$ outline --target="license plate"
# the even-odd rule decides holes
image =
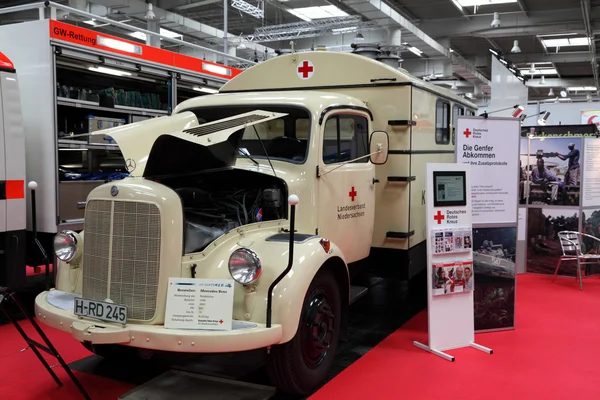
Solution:
[[[104,302],[79,298],[75,298],[74,307],[74,314],[78,316],[87,317],[98,319],[104,321],[122,324],[127,324],[127,307],[125,306]]]

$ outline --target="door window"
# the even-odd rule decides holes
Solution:
[[[325,164],[329,164],[349,161],[365,155],[369,154],[368,137],[368,119],[362,116],[352,115],[335,115],[327,119],[324,129],[323,148],[323,160]],[[368,157],[353,161],[359,163],[364,163],[368,162]]]
[[[457,120],[458,116],[462,116],[465,115],[465,109],[462,107],[455,105],[453,107],[453,114],[452,135],[452,143],[454,146],[455,142],[455,133],[457,122]]]
[[[447,102],[442,100],[438,100],[436,104],[436,133],[435,138],[436,144],[450,144],[450,104]]]

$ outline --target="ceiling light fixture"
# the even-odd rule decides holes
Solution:
[[[145,15],[145,19],[150,20],[152,20],[156,19],[156,16],[154,12],[153,11],[153,4],[149,3],[147,3],[147,11]]]
[[[535,63],[531,63],[531,66],[529,72],[532,75],[534,75],[536,71],[535,67]]]
[[[570,38],[548,39],[541,39],[542,44],[546,47],[554,48],[559,47],[585,46],[590,46],[590,39],[587,37],[577,37],[575,38]]]
[[[494,12],[493,19],[492,23],[491,21],[491,25],[493,28],[497,28],[501,26],[501,22],[500,20],[499,13],[498,12]]]
[[[533,75],[546,75],[544,76],[551,75],[557,75],[558,73],[556,69],[554,68],[545,68],[541,69],[537,68],[536,69],[534,73],[532,73],[530,69],[522,68],[520,68],[521,73],[526,74]]]
[[[420,57],[421,56],[423,52],[417,48],[413,46],[408,44],[409,43],[404,43],[404,47],[405,45],[409,51],[416,55]]]
[[[489,50],[490,52],[496,56],[499,56],[499,54],[496,50],[490,49]]]
[[[561,90],[560,95],[561,97],[566,98],[567,96],[567,90],[566,92],[563,88],[563,90]]]
[[[463,7],[485,6],[499,4],[517,3],[517,0],[454,0]]]
[[[548,95],[548,97],[554,97],[554,95],[553,88],[550,88]]]
[[[540,84],[544,84],[546,83],[545,78],[546,77],[542,75],[540,80]]]
[[[456,81],[455,81],[452,83],[451,90],[456,90],[458,89]]]
[[[587,93],[586,96],[587,101],[590,102],[591,102],[592,98],[591,94],[589,93]]]
[[[314,19],[318,19],[340,17],[344,17],[349,15],[337,7],[332,5],[326,6],[318,6],[289,9],[287,11],[301,19],[309,22]],[[235,1],[244,1],[242,0],[232,0]]]
[[[365,38],[364,37],[362,34],[362,33],[358,32],[354,38],[355,41],[364,41]]]
[[[518,40],[514,40],[513,48],[511,49],[511,53],[520,53],[521,51]]]
[[[508,65],[508,63],[505,59],[501,58],[498,60],[505,65]]]

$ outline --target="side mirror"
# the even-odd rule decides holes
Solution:
[[[389,150],[389,137],[386,131],[374,131],[371,135],[369,143],[370,147],[369,151],[371,155],[370,158],[371,163],[375,165],[381,165],[386,163],[388,158]]]

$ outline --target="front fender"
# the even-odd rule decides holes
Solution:
[[[255,252],[261,261],[263,272],[257,283],[250,288],[236,283],[235,288],[233,318],[237,320],[245,320],[263,324],[266,323],[266,316],[268,289],[272,282],[287,268],[289,255],[289,236],[286,240],[284,235],[278,234],[281,230],[272,228],[246,230],[241,234],[232,232],[219,240],[203,252],[185,256],[182,268],[182,276],[189,276],[192,264],[196,273],[196,278],[231,278],[228,269],[228,260],[232,252],[239,248],[247,248]],[[336,266],[336,276],[342,287],[341,293],[348,297],[349,285],[348,271],[342,251],[335,244],[331,243],[330,251],[326,252],[320,243],[321,237],[305,235],[299,236],[294,245],[294,259],[292,268],[274,289],[272,296],[272,323],[282,325],[283,330],[282,343],[291,340],[296,333],[305,295],[316,273],[324,266]],[[275,241],[273,237],[284,237]],[[343,299],[345,303],[349,299]]]

